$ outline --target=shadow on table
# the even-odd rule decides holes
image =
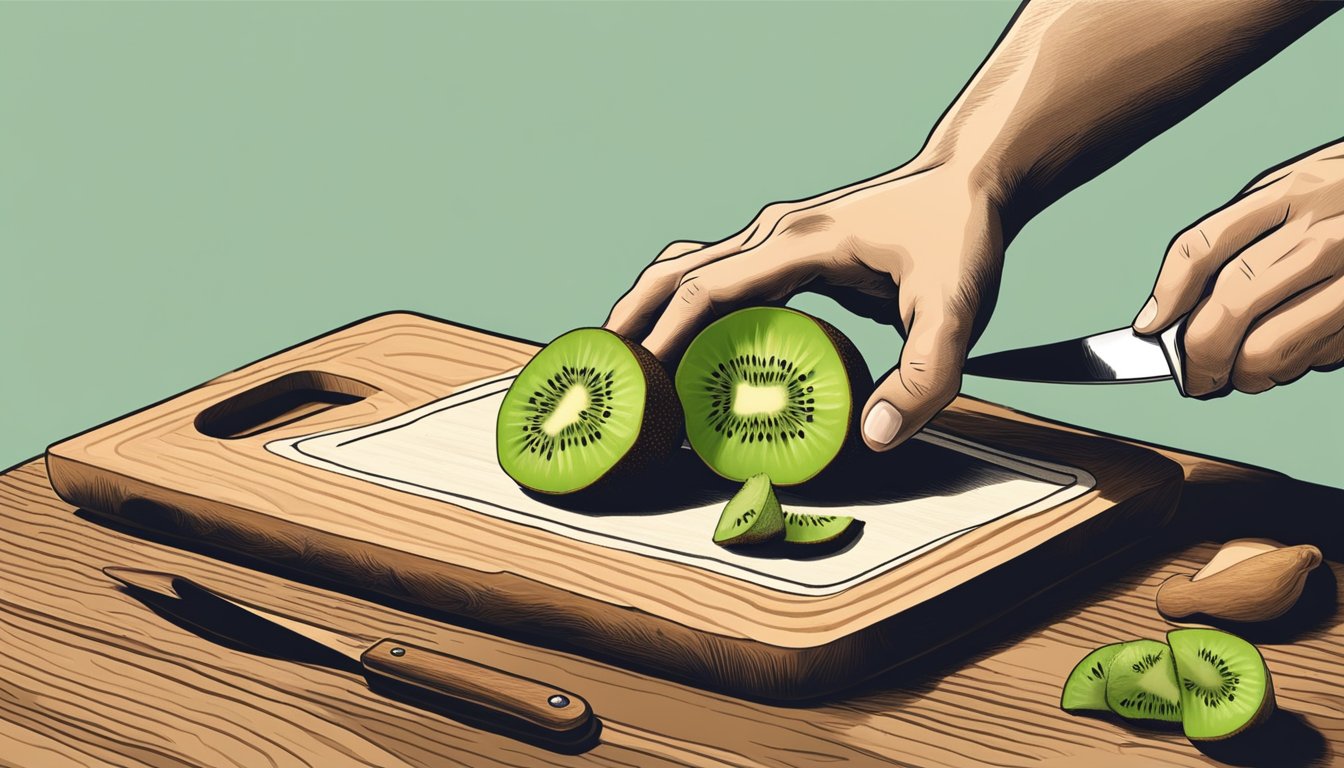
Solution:
[[[1201,753],[1222,763],[1233,766],[1273,766],[1287,768],[1331,765],[1334,757],[1324,736],[1297,714],[1278,709],[1264,724],[1229,739],[1213,742],[1192,742]]]
[[[371,690],[382,695],[485,731],[496,733],[560,754],[579,754],[594,748],[600,741],[601,721],[595,716],[582,728],[570,733],[558,734],[476,704],[433,692],[392,678],[367,671],[359,661],[219,598],[188,581],[174,580],[176,598],[141,587],[126,585],[121,588],[166,621],[223,647],[265,657],[326,667],[354,675],[363,675]]]

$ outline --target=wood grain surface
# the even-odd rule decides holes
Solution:
[[[254,363],[152,407],[51,447],[47,461],[55,489],[67,501],[141,526],[259,557],[273,563],[536,638],[559,635],[575,646],[677,679],[760,699],[808,699],[842,689],[966,632],[1160,527],[1172,510],[1181,483],[1179,467],[1148,449],[1012,417],[1006,409],[962,397],[934,422],[939,428],[1014,454],[1079,466],[1096,477],[1096,487],[1081,497],[1027,517],[1004,516],[844,592],[823,596],[792,595],[681,564],[585,543],[279,458],[263,448],[266,441],[377,421],[445,396],[456,387],[514,368],[526,361],[536,346],[418,315],[394,313],[377,316]],[[259,392],[285,396],[314,386],[328,390],[330,402],[308,403],[296,411],[269,410]],[[864,470],[871,478],[900,473],[899,452],[892,452]],[[261,433],[249,421],[274,426]]]
[[[1327,611],[1260,641],[1285,715],[1228,750],[1202,753],[1176,732],[1064,714],[1056,708],[1060,684],[1074,663],[1093,647],[1127,637],[1160,637],[1169,627],[1153,607],[1156,587],[1171,574],[1196,571],[1218,548],[1185,538],[1261,535],[1321,546],[1332,575],[1340,575],[1342,492],[1283,480],[1224,464],[1183,457],[1191,481],[1166,542],[1074,578],[1009,617],[843,698],[803,709],[761,705],[642,675],[558,649],[528,645],[166,544],[103,525],[54,497],[40,459],[0,477],[0,765],[25,766],[566,766],[809,766],[833,764],[926,766],[1333,765],[1344,757],[1344,638],[1334,593]],[[230,650],[164,621],[98,571],[111,563],[173,571],[263,607],[358,634],[399,637],[580,693],[604,722],[599,745],[580,755],[559,755],[376,696],[354,675]]]

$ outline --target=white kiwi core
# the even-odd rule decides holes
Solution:
[[[555,409],[544,421],[541,427],[543,432],[550,437],[554,437],[579,420],[579,414],[589,407],[591,401],[587,389],[581,385],[570,386],[561,398]]]
[[[738,416],[745,417],[756,415],[768,415],[778,413],[784,409],[787,403],[787,388],[780,385],[758,386],[743,382],[738,382],[733,393],[732,411]]]

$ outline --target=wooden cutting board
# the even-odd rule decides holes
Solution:
[[[348,442],[321,436],[345,429],[358,436],[442,410],[464,391],[524,365],[537,345],[418,315],[394,312],[360,321],[50,447],[47,459],[54,489],[65,501],[134,526],[227,550],[354,589],[411,602],[444,616],[459,616],[543,644],[572,648],[648,671],[741,696],[772,700],[809,700],[844,689],[981,626],[1044,589],[1160,528],[1171,514],[1182,481],[1179,466],[1153,452],[1112,439],[1023,422],[1007,409],[962,397],[933,423],[929,438],[869,460],[854,477],[871,486],[860,495],[923,505],[908,518],[936,520],[939,502],[963,515],[999,500],[983,495],[991,480],[956,478],[971,471],[1036,474],[1073,491],[1000,513],[901,557],[877,557],[902,536],[902,507],[872,506],[864,535],[850,549],[813,561],[759,566],[700,556],[676,539],[695,515],[676,506],[660,510],[669,533],[623,545],[620,519],[649,526],[646,500],[632,501],[632,510],[603,510],[601,521],[562,525],[575,510],[521,509],[497,483],[488,509],[475,490],[494,468],[481,443],[452,444],[452,421],[435,433],[446,469],[428,491],[401,476],[387,482],[365,465],[350,472],[284,455],[286,446]],[[857,552],[884,565],[805,590],[793,584],[851,563]],[[420,455],[422,476],[437,464]]]

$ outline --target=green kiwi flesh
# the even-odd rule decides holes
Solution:
[[[851,516],[827,516],[788,512],[783,514],[784,540],[789,543],[806,544],[819,544],[829,542],[842,535],[855,520]]]
[[[1113,658],[1106,674],[1105,700],[1108,708],[1127,719],[1153,720],[1178,722],[1182,719],[1181,700],[1171,650],[1166,643],[1145,639],[1123,643]]]
[[[1208,741],[1228,738],[1267,718],[1275,709],[1275,698],[1270,673],[1259,650],[1246,640],[1221,630],[1192,628],[1172,630],[1166,635],[1174,657],[1183,710],[1183,726],[1186,737],[1194,741]]]
[[[536,354],[515,379],[503,399],[497,418],[496,441],[498,463],[515,482],[527,489],[546,494],[566,494],[584,490],[613,477],[632,474],[665,457],[680,446],[683,416],[672,384],[664,368],[646,349],[609,331],[597,328],[583,328],[561,335]]]
[[[729,314],[708,326],[690,344],[676,372],[675,383],[685,414],[687,435],[693,449],[715,473],[740,482],[757,473],[766,473],[777,486],[795,485],[809,480],[827,467],[853,438],[854,420],[872,380],[856,349],[836,328],[806,314],[785,308],[753,307]]]
[[[1114,643],[1097,649],[1086,655],[1074,668],[1066,680],[1061,697],[1061,708],[1070,712],[1096,710],[1109,711],[1106,696],[1107,673],[1111,663],[1124,644]]]
[[[715,543],[724,546],[762,543],[779,537],[784,531],[784,520],[782,511],[768,476],[763,473],[752,476],[727,504],[722,513],[713,537]]]

